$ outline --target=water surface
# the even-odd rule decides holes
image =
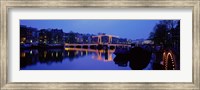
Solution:
[[[20,69],[23,70],[131,70],[131,69],[128,65],[128,61],[124,60],[124,62],[123,62],[123,58],[120,59],[122,62],[117,61],[117,63],[114,59],[116,58],[116,55],[113,54],[114,50],[103,50],[91,49],[71,48],[67,48],[63,49],[35,49],[21,50],[20,53]]]

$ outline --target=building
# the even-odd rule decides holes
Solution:
[[[28,27],[24,25],[20,25],[20,43],[23,44],[38,44],[38,40],[39,34],[38,30],[36,28]]]
[[[75,35],[76,43],[80,44],[84,43],[83,40],[83,36],[84,38],[83,34],[76,33]]]
[[[145,39],[135,39],[137,40],[134,40],[131,42],[137,46],[143,45],[142,44],[144,40]]]
[[[39,43],[42,44],[64,44],[64,34],[62,30],[63,29],[41,29],[39,32]]]
[[[125,38],[119,38],[118,43],[119,44],[127,44],[127,39]]]
[[[64,42],[64,36],[63,38],[64,34],[62,29],[51,29],[50,31],[49,40],[49,44],[63,44]]]
[[[98,42],[98,37],[96,37],[92,36],[91,42],[94,44],[97,44]]]
[[[51,35],[50,37],[50,32],[46,29],[41,29],[39,32],[39,44],[49,44],[50,39]]]
[[[141,43],[144,44],[148,44],[153,45],[155,43],[151,40],[145,40]]]

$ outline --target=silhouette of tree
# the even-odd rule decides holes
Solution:
[[[175,42],[180,42],[180,21],[178,20],[163,20],[161,21],[157,24],[155,25],[154,30],[154,31],[150,33],[149,38],[150,39],[154,41],[154,43],[158,45],[171,46],[176,43],[173,42],[177,41]]]

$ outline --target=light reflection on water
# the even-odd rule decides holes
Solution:
[[[121,66],[115,63],[113,60],[115,57],[116,56],[112,53],[116,50],[103,50],[91,49],[73,48],[67,48],[63,49],[40,49],[22,50],[20,52],[20,69],[23,70],[130,70],[130,67],[126,65],[127,66]]]

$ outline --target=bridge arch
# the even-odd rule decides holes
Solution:
[[[162,59],[163,57],[164,69],[167,70],[173,70],[177,69],[176,62],[176,58],[174,54],[170,49],[169,51],[167,51],[163,52],[163,55]]]

